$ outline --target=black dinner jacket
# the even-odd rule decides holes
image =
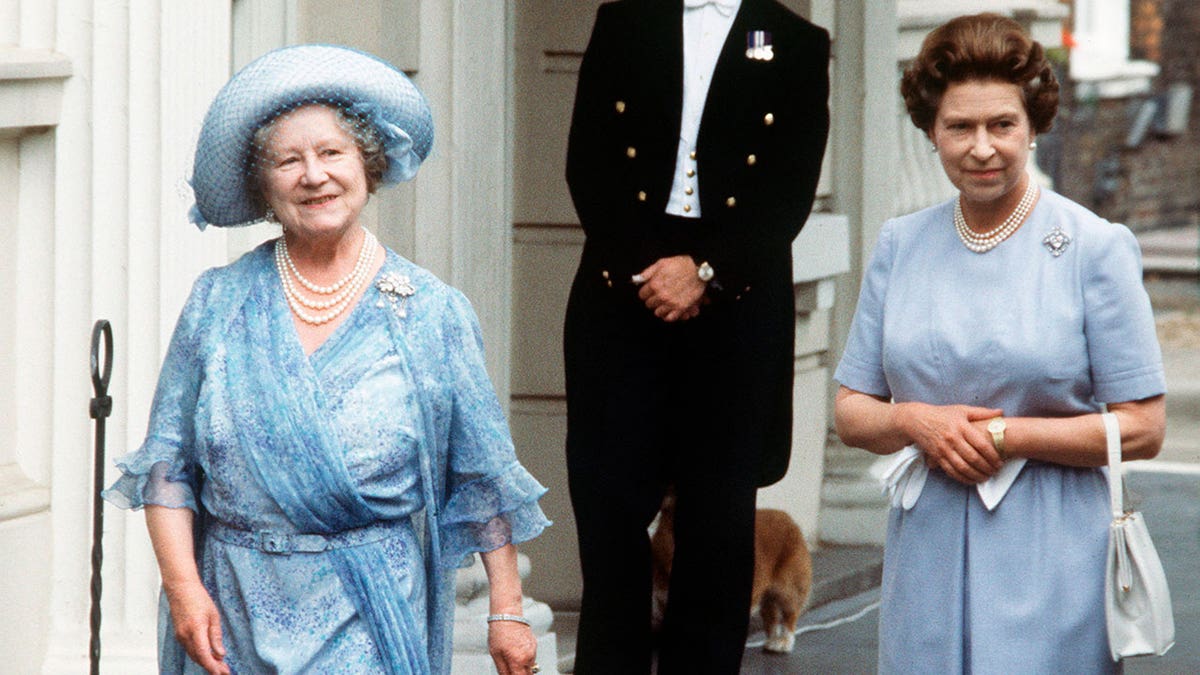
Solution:
[[[672,184],[679,138],[683,90],[683,0],[619,0],[601,5],[581,67],[569,140],[566,178],[586,239],[567,314],[567,375],[569,400],[572,382],[591,381],[593,362],[569,337],[591,333],[609,316],[603,312],[605,285],[619,285],[659,257],[686,253],[716,269],[716,283],[709,288],[713,300],[731,307],[713,327],[734,344],[735,362],[723,371],[718,402],[729,418],[695,423],[735,424],[737,452],[758,463],[760,486],[782,478],[790,458],[794,327],[791,244],[811,211],[829,126],[829,34],[771,0],[743,0],[715,68],[698,132],[696,160],[702,222],[682,228],[659,228]],[[749,31],[769,32],[774,58],[756,61],[745,54]],[[635,342],[619,348],[638,349]]]
[[[647,256],[686,253],[711,263],[719,275],[752,281],[754,271],[785,256],[811,210],[828,131],[828,34],[772,0],[743,0],[713,74],[697,140],[698,187],[704,220],[714,224],[702,238],[689,241],[643,242],[645,228],[637,224],[663,213],[672,183],[681,117],[683,77],[682,0],[623,0],[601,5],[581,71],[569,142],[566,180],[590,245],[604,248],[604,263],[622,272],[648,264]],[[746,57],[746,33],[762,29],[771,35],[774,57],[770,62]]]

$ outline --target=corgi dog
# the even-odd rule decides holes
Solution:
[[[786,512],[773,509],[757,509],[755,526],[755,565],[751,601],[751,615],[761,616],[766,637],[763,649],[768,652],[789,653],[793,650],[796,624],[807,605],[812,583],[812,560],[800,528]],[[651,539],[653,571],[653,626],[656,631],[661,627],[666,605],[674,550],[674,494],[670,490],[664,499]]]

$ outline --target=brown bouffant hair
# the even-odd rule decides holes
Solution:
[[[901,82],[901,92],[908,112],[914,125],[928,133],[933,126],[943,95],[950,84],[974,80],[993,80],[1012,83],[1020,87],[1032,129],[1038,134],[1050,130],[1058,106],[1059,86],[1041,44],[1031,38],[1022,25],[1013,19],[992,12],[954,18],[927,35],[917,57],[904,72]]]

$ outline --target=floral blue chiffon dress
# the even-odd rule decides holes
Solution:
[[[144,445],[117,463],[124,474],[104,495],[117,506],[137,509],[149,504],[196,510],[198,554],[203,583],[219,607],[229,665],[235,673],[302,672],[441,674],[449,671],[454,569],[475,553],[531,539],[549,524],[536,502],[546,490],[517,462],[507,425],[486,372],[476,317],[464,296],[390,250],[375,281],[332,336],[309,356],[303,353],[267,242],[228,266],[209,270],[198,279],[183,310],[162,369]],[[201,672],[175,641],[165,600],[160,603],[160,672]]]

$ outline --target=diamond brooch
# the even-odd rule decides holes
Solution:
[[[386,306],[383,298],[387,299],[398,317],[403,318],[407,317],[406,303],[407,299],[415,294],[416,290],[408,276],[394,273],[387,273],[380,277],[375,285],[380,292],[382,297],[377,303],[377,307],[382,308]]]
[[[1042,242],[1054,257],[1058,257],[1062,255],[1072,240],[1058,225],[1043,238]]]

